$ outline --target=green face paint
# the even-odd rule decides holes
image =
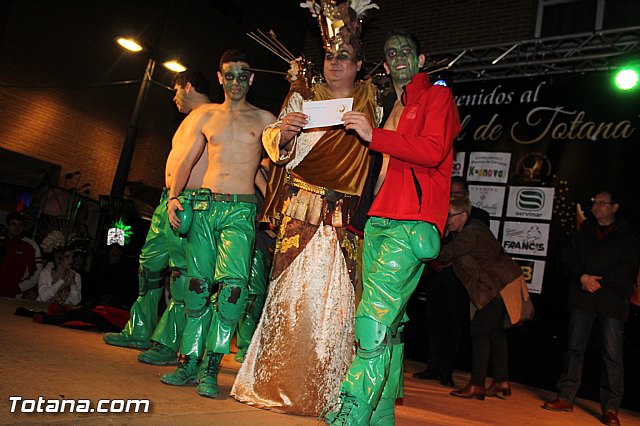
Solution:
[[[418,55],[413,44],[410,39],[400,36],[392,36],[385,44],[384,50],[385,56],[385,62],[390,70],[390,74],[395,84],[402,86],[410,82],[411,78],[419,72],[419,66]]]
[[[228,63],[224,63],[221,70],[219,71],[222,77],[222,83],[225,94],[225,96],[234,101],[238,101],[244,99],[248,93],[251,79],[251,72],[247,70],[248,64],[241,62],[230,62]]]

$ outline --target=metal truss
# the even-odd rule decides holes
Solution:
[[[568,73],[581,73],[616,69],[629,60],[640,61],[640,26],[609,30],[605,30],[579,34],[534,39],[510,43],[430,53],[427,73],[452,81],[463,82]]]

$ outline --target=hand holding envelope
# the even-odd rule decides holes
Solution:
[[[308,122],[303,129],[331,126],[344,124],[343,115],[352,110],[353,98],[337,98],[339,99],[334,99],[319,101],[307,101],[303,103],[303,112],[308,118]]]

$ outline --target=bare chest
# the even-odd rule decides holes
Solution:
[[[391,130],[396,130],[401,116],[404,109],[404,106],[400,100],[397,100],[394,105],[390,114],[384,125],[384,129]]]
[[[262,133],[263,127],[260,121],[255,117],[249,114],[237,113],[229,113],[225,114],[217,114],[205,124],[202,131],[207,141],[212,145],[225,144],[229,142],[234,142],[238,144],[251,144],[260,139]]]

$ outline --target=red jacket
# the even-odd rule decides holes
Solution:
[[[375,127],[369,149],[390,155],[385,181],[367,215],[400,220],[417,220],[429,222],[436,225],[442,235],[448,213],[453,154],[452,144],[460,129],[459,113],[450,90],[443,86],[432,86],[427,75],[419,72],[405,88],[402,99],[405,106],[395,132]]]

